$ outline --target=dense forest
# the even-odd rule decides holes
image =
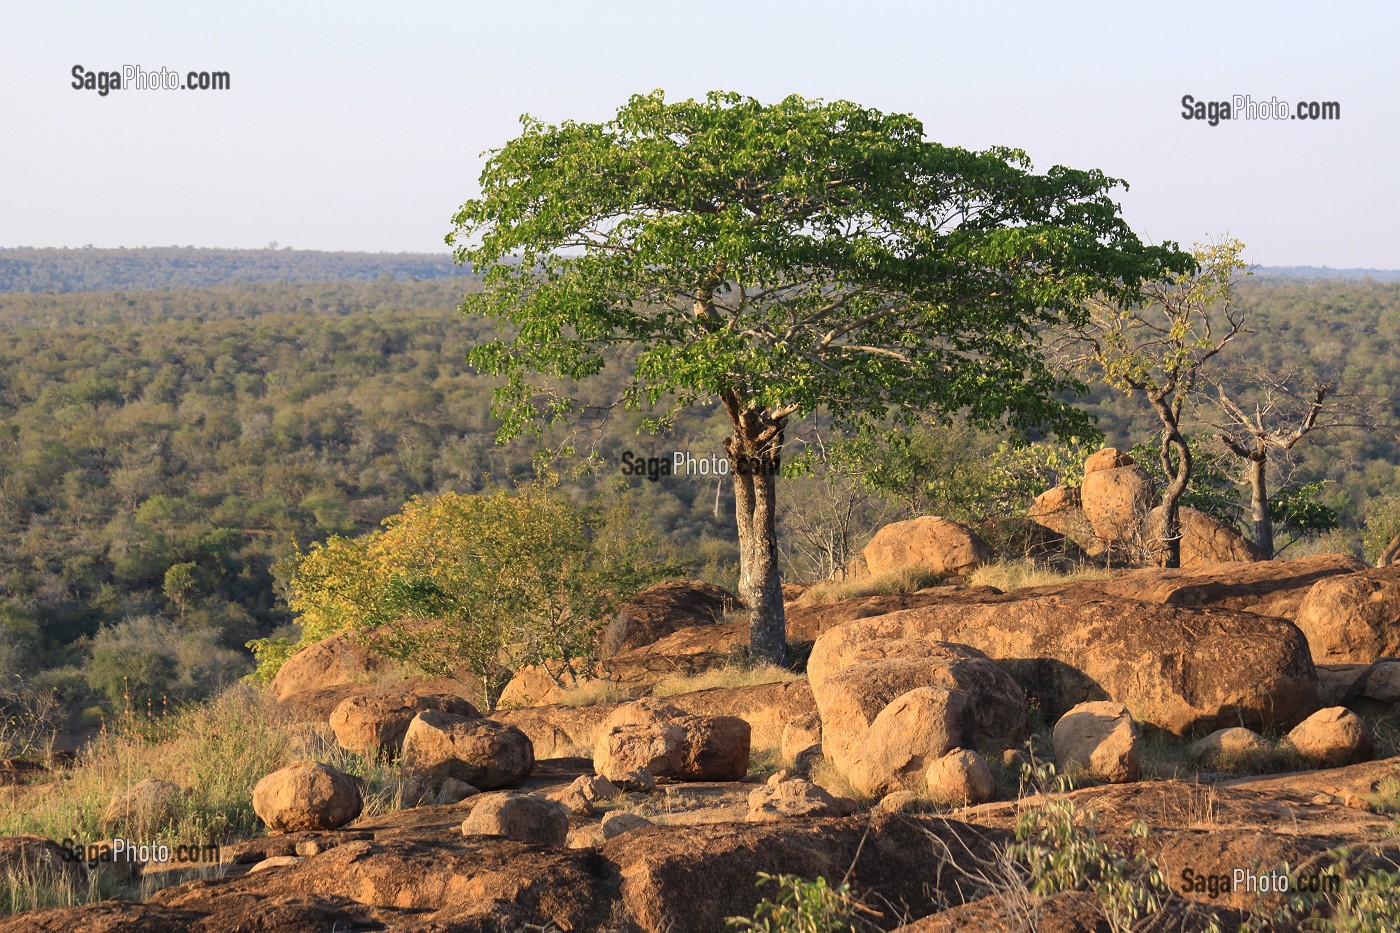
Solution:
[[[162,249],[154,250],[0,250],[0,336],[0,672],[55,687],[69,700],[119,697],[132,680],[157,685],[171,700],[193,696],[250,668],[246,640],[290,631],[278,561],[315,539],[370,530],[413,494],[496,488],[531,477],[539,444],[496,445],[488,381],[467,368],[466,351],[489,334],[489,325],[455,310],[471,280],[432,271],[426,257]],[[1376,401],[1391,424],[1400,416],[1400,283],[1258,276],[1242,288],[1252,331],[1220,361],[1220,372],[1255,370],[1323,376]],[[711,477],[675,476],[662,483],[623,473],[623,456],[717,455],[727,426],[715,409],[690,410],[666,436],[638,435],[642,414],[612,409],[574,437],[554,433],[545,442],[598,451],[598,469],[565,475],[560,486],[580,502],[629,494],[680,560],[716,582],[733,583],[732,502],[726,484]],[[1326,480],[1320,495],[1342,518],[1329,547],[1356,548],[1366,514],[1400,495],[1400,451],[1393,429],[1336,431],[1301,445],[1293,482]],[[1141,402],[1095,388],[1086,399],[1109,441],[1123,447],[1152,439],[1153,421]],[[814,479],[789,486],[784,520],[796,541],[803,524],[824,521],[812,508],[831,488]],[[898,504],[867,505],[856,524],[889,517]],[[791,576],[810,571],[795,551],[786,555]],[[605,411],[610,385],[606,378],[592,390]]]

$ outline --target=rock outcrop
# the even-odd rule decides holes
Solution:
[[[1260,729],[1273,724],[1294,725],[1317,708],[1317,677],[1303,634],[1289,621],[1237,611],[1155,605],[1076,592],[1066,594],[989,597],[979,602],[932,606],[892,613],[839,625],[818,639],[809,662],[809,675],[822,714],[828,756],[844,754],[832,740],[834,726],[823,700],[821,680],[856,661],[863,645],[903,639],[964,643],[998,661],[1027,692],[1038,697],[1047,715],[1060,715],[1079,702],[1110,699],[1126,705],[1134,719],[1175,734],[1203,733],[1234,724]]]
[[[885,638],[877,628],[866,637],[845,637],[888,616],[840,626],[818,640],[808,664],[809,676],[821,715],[824,753],[860,793],[879,797],[893,790],[923,790],[927,765],[956,748],[990,748],[997,751],[1020,742],[1027,734],[1027,703],[1024,695],[1007,673],[974,648],[932,639],[913,631]]]

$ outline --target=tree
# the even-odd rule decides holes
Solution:
[[[919,410],[1022,431],[1035,427],[1084,430],[1087,419],[1060,400],[1075,382],[1050,370],[1040,354],[1040,332],[1098,292],[1130,299],[1141,281],[1188,268],[1190,259],[1171,246],[1145,246],[1128,228],[1111,196],[1120,183],[1100,173],[1059,167],[1037,175],[1023,152],[1002,147],[976,153],[927,141],[920,121],[849,104],[789,97],[773,106],[730,92],[670,104],[657,92],[633,98],[605,123],[546,124],[526,116],[521,135],[490,155],[480,178],[481,195],[461,206],[446,241],[483,279],[484,291],[462,307],[514,325],[512,338],[476,347],[469,359],[486,373],[506,377],[494,400],[505,439],[580,410],[565,388],[622,356],[630,370],[621,402],[661,410],[649,425],[662,428],[687,405],[718,400],[732,427],[724,446],[733,479],[740,555],[740,595],[751,611],[750,655],[775,664],[784,661],[786,641],[778,567],[776,485],[790,422],[821,410],[843,427]]]
[[[1140,297],[1094,296],[1087,302],[1087,321],[1074,331],[1072,341],[1080,350],[1075,361],[1096,371],[1100,379],[1116,389],[1145,396],[1160,423],[1159,461],[1166,478],[1161,501],[1160,559],[1164,567],[1180,566],[1179,501],[1187,489],[1192,469],[1192,450],[1181,430],[1183,409],[1201,382],[1203,368],[1244,330],[1244,312],[1235,302],[1234,287],[1245,273],[1240,240],[1228,240],[1212,245],[1198,245],[1193,252],[1195,267],[1146,283]]]
[[[1255,373],[1248,387],[1229,389],[1221,382],[1214,383],[1214,399],[1220,416],[1214,423],[1220,443],[1245,466],[1245,482],[1251,491],[1250,518],[1256,550],[1266,560],[1276,555],[1274,513],[1279,510],[1269,491],[1270,468],[1289,455],[1299,443],[1316,432],[1323,433],[1345,427],[1365,427],[1374,423],[1366,407],[1344,403],[1336,397],[1336,386],[1326,381],[1315,381],[1305,390],[1295,376]],[[1247,389],[1254,397],[1251,403],[1241,393]]]

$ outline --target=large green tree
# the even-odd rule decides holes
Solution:
[[[459,261],[474,265],[486,288],[464,306],[514,325],[514,338],[476,348],[472,363],[505,379],[496,399],[505,437],[528,430],[538,416],[563,417],[580,408],[567,386],[599,372],[620,346],[631,370],[624,402],[658,408],[660,425],[686,405],[718,399],[733,429],[724,446],[733,474],[740,553],[740,595],[751,611],[751,654],[778,663],[786,652],[775,521],[776,482],[791,422],[821,408],[840,423],[884,420],[890,411],[937,413],[1022,432],[1037,427],[1083,429],[1084,418],[1059,401],[1072,386],[1041,362],[1040,332],[1097,293],[1133,297],[1140,282],[1191,265],[1173,245],[1145,246],[1128,228],[1112,195],[1119,183],[1100,172],[1057,167],[1037,175],[1023,152],[1002,147],[979,152],[932,143],[915,117],[793,96],[771,106],[731,92],[671,103],[660,92],[634,97],[608,122],[548,124],[524,117],[522,134],[489,156],[480,179],[481,195],[462,205],[447,239]]]

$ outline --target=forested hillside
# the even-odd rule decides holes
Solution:
[[[275,563],[299,543],[369,530],[414,494],[501,486],[531,476],[536,444],[495,445],[489,382],[467,369],[465,353],[488,334],[483,320],[464,319],[455,309],[471,280],[392,281],[367,280],[0,295],[0,668],[58,686],[70,698],[122,695],[125,676],[159,684],[169,697],[193,696],[249,668],[244,641],[278,632],[291,621],[279,595]],[[1254,309],[1252,331],[1222,362],[1225,371],[1252,361],[1275,371],[1314,368],[1381,399],[1395,418],[1400,377],[1400,283],[1256,279],[1243,292]],[[711,478],[623,476],[621,455],[718,454],[727,425],[713,409],[692,411],[668,437],[637,436],[641,415],[615,410],[575,440],[599,446],[602,468],[578,478],[566,472],[561,486],[581,501],[627,489],[676,555],[713,580],[733,585],[732,502],[727,485]],[[1300,448],[1304,460],[1296,479],[1330,479],[1322,494],[1344,519],[1337,546],[1351,547],[1366,509],[1400,492],[1400,457],[1393,433],[1343,432]],[[1139,402],[1096,389],[1088,400],[1110,441],[1125,446],[1152,438],[1152,420]],[[822,485],[787,485],[788,523],[812,520]],[[151,281],[172,257],[158,250],[146,272],[133,265],[133,281]],[[72,285],[84,274],[60,263],[49,274]],[[606,403],[610,386],[604,378],[595,401]]]

